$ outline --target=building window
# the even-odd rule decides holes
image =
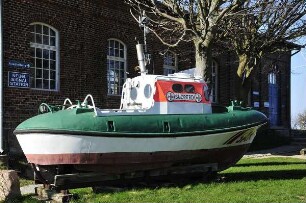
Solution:
[[[32,62],[31,71],[31,88],[47,90],[59,90],[59,33],[55,29],[48,25],[40,23],[34,23],[30,25],[31,31],[31,39],[30,43],[31,51]]]
[[[270,126],[279,126],[281,122],[281,114],[280,107],[281,103],[280,98],[279,87],[277,79],[277,66],[275,69],[275,72],[270,72],[268,75],[268,81],[269,99],[269,116]]]
[[[218,66],[216,61],[214,60],[212,60],[211,67],[211,92],[210,96],[211,102],[215,103],[218,102],[217,96],[218,84]]]
[[[122,87],[125,81],[126,77],[126,47],[123,43],[118,40],[114,39],[109,39],[108,42],[107,66],[107,72],[108,94],[111,95],[120,95],[122,91]]]
[[[270,74],[269,72],[268,79],[268,83],[271,84],[276,84],[276,73],[272,72]]]
[[[172,74],[176,72],[177,72],[177,58],[175,53],[168,51],[167,51],[164,56],[164,63],[163,65],[164,75]]]

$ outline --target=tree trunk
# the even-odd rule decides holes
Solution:
[[[239,60],[239,65],[237,69],[237,73],[235,81],[235,95],[237,100],[243,101],[243,105],[245,106],[249,106],[253,105],[249,102],[249,96],[251,88],[252,80],[252,73],[255,66],[259,65],[258,62],[260,62],[260,58],[262,54],[261,52],[258,58],[254,56],[252,58],[249,54],[245,53],[239,54],[237,53]]]
[[[238,54],[239,61],[239,65],[237,71],[237,75],[241,78],[243,77],[248,78],[250,75],[252,71],[258,60],[258,58],[252,57],[245,53],[241,54]]]
[[[251,88],[251,81],[252,81],[251,77],[245,78],[244,80],[236,75],[235,78],[235,91],[234,89],[235,94],[234,99],[238,101],[242,101],[243,102],[242,105],[245,106],[251,106],[251,103],[249,101],[249,96]]]
[[[239,65],[237,70],[237,74],[239,78],[242,78],[246,67],[247,65],[248,56],[245,54],[240,54],[239,56],[238,54],[239,61]]]
[[[204,47],[203,44],[196,42],[194,42],[195,50],[195,60],[196,66],[194,75],[197,76],[201,77],[208,83],[210,82],[209,71],[209,56],[210,52],[208,47]]]

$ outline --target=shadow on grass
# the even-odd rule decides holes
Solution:
[[[304,170],[287,170],[267,171],[261,171],[247,172],[227,173],[222,173],[222,174],[225,178],[225,182],[230,182],[245,181],[249,181],[268,180],[278,180],[297,179],[301,179],[305,177],[306,177],[306,169]]]
[[[120,184],[112,184],[97,190],[95,190],[95,193],[115,193],[119,191],[127,191],[131,189],[149,189],[166,188],[175,187],[182,188],[188,185],[192,185],[214,183],[222,183],[239,182],[243,182],[263,180],[278,180],[301,179],[306,177],[306,169],[304,170],[288,170],[266,171],[242,172],[223,173],[213,177],[207,178],[199,175],[195,175],[191,177],[183,177],[179,176],[173,177],[167,177],[159,179],[154,179],[140,180],[132,182]]]
[[[203,183],[208,183],[216,179],[216,174],[210,175],[203,175],[203,173],[193,173],[195,174],[181,175],[173,175],[153,177],[140,178],[136,179],[131,179],[123,181],[111,181],[106,183],[101,186],[95,185],[97,186],[92,187],[94,193],[99,193],[99,194],[103,193],[107,194],[119,192],[128,191],[132,189],[151,189],[166,188],[175,187],[182,188],[188,185]]]
[[[305,165],[305,170],[306,168],[306,159],[305,162],[271,162],[255,163],[251,163],[241,164],[237,164],[233,167],[242,167],[257,166],[273,166],[271,165],[279,166],[284,165],[282,166],[289,165]]]
[[[23,196],[18,198],[8,199],[5,200],[4,203],[22,203],[20,202],[25,203],[38,203],[47,202],[45,201],[39,200],[35,198],[31,195],[25,195]]]

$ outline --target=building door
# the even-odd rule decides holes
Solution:
[[[269,74],[268,83],[269,81],[269,112],[270,126],[278,126],[279,124],[280,117],[279,108],[279,87],[277,83],[276,76],[276,74],[272,72],[272,73]]]

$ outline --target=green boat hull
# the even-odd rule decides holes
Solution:
[[[266,116],[258,111],[240,108],[219,113],[205,114],[161,115],[140,114],[134,115],[119,115],[97,116],[92,109],[84,108],[73,108],[39,115],[26,120],[16,128],[15,133],[28,162],[40,167],[46,167],[48,171],[57,171],[59,166],[66,168],[64,173],[81,172],[101,172],[105,174],[120,174],[138,171],[147,171],[182,166],[189,166],[205,164],[216,166],[214,171],[221,171],[235,164],[246,152],[253,140],[259,127],[268,121]]]
[[[82,134],[100,136],[125,136],[148,137],[187,136],[202,135],[214,133],[219,133],[243,129],[260,125],[267,122],[266,116],[260,112],[253,110],[235,110],[230,112],[206,114],[160,115],[121,115],[101,116],[97,117],[91,109],[72,109],[43,114],[30,118],[19,125],[14,132],[16,134],[20,134],[32,132],[57,133],[72,134]]]

